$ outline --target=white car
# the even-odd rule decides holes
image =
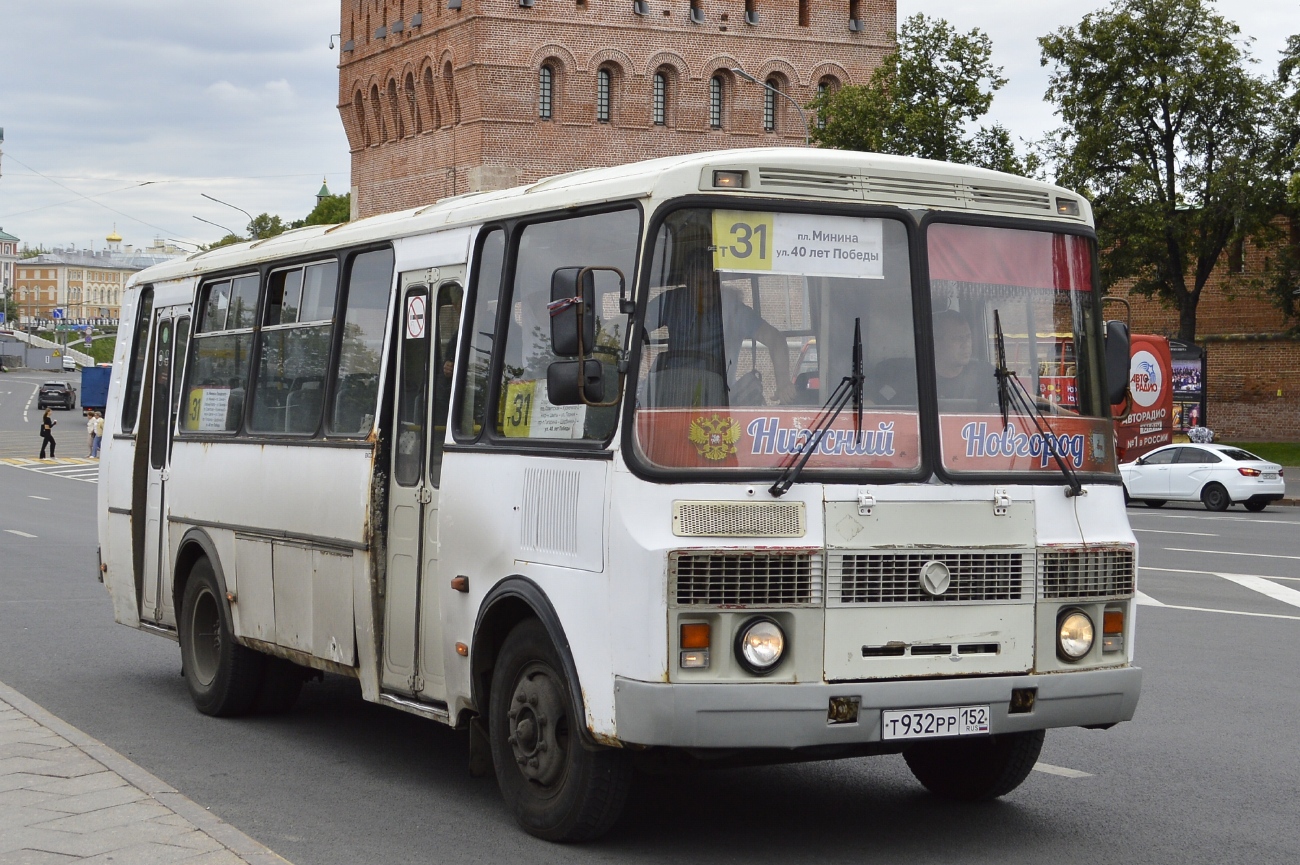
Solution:
[[[1263,511],[1269,503],[1283,498],[1286,493],[1282,467],[1234,446],[1211,444],[1175,444],[1156,449],[1133,462],[1120,465],[1127,500],[1141,500],[1149,507],[1161,507],[1168,501],[1201,501],[1209,511],[1223,511],[1235,503],[1242,503],[1249,511]]]

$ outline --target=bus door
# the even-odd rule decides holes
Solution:
[[[403,274],[398,321],[398,341],[388,497],[388,532],[383,661],[383,689],[440,702],[446,698],[438,572],[438,489],[451,380],[449,362],[454,357],[462,294],[460,279],[464,268],[443,268]]]
[[[155,314],[153,353],[149,370],[149,403],[142,417],[142,426],[147,419],[148,449],[145,491],[145,527],[143,549],[143,573],[140,616],[142,621],[175,623],[174,610],[165,601],[171,581],[167,561],[169,552],[166,493],[172,436],[176,421],[185,353],[190,321],[188,308],[170,307],[157,310]]]

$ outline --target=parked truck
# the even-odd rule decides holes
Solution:
[[[81,397],[83,414],[88,414],[93,411],[103,412],[106,406],[112,370],[111,364],[99,364],[101,365],[83,367],[81,373]]]

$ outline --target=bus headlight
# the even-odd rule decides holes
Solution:
[[[1092,620],[1082,611],[1076,609],[1064,611],[1058,620],[1058,653],[1063,660],[1076,661],[1088,654],[1094,642],[1095,630]]]
[[[771,671],[779,664],[785,648],[785,636],[781,628],[773,619],[765,617],[757,617],[746,622],[739,631],[736,640],[735,653],[740,664],[751,673],[762,675]]]

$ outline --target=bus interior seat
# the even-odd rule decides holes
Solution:
[[[298,380],[286,399],[284,427],[286,432],[314,432],[318,424],[323,403],[323,392],[322,381],[318,378]]]
[[[724,376],[712,368],[715,359],[703,352],[691,350],[669,350],[656,358],[648,378],[648,389],[647,394],[649,406],[662,408],[673,407],[728,406],[727,386]]]
[[[884,359],[873,366],[864,385],[864,398],[877,405],[914,407],[918,405],[916,361],[911,357],[898,357]]]

